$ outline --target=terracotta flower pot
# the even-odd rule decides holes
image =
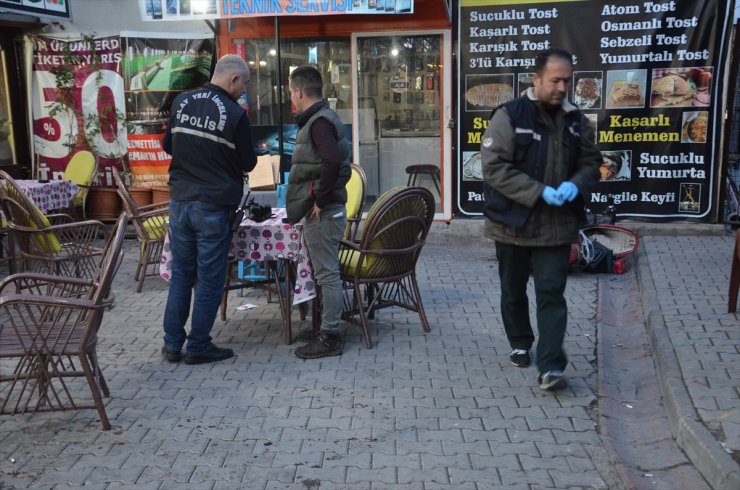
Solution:
[[[152,192],[151,188],[147,187],[130,187],[128,190],[131,197],[134,201],[138,207],[140,207],[152,204]]]
[[[151,187],[152,197],[152,203],[158,203],[165,202],[169,203],[170,199],[170,192],[169,187],[163,186]]]
[[[116,189],[112,188],[98,187],[91,187],[89,190],[86,203],[86,213],[89,218],[104,221],[113,221],[117,219],[121,211],[121,203],[118,195]]]

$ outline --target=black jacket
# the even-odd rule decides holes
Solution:
[[[210,83],[206,83],[203,87],[177,96],[173,102],[171,115],[163,142],[163,149],[172,155],[169,171],[170,177],[169,183],[172,200],[199,201],[224,206],[237,207],[242,194],[243,173],[253,170],[257,161],[252,142],[249,120],[243,108],[236,103],[226,91]]]
[[[584,197],[588,196],[598,179],[601,156],[594,143],[594,130],[577,108],[566,101],[553,117],[547,114],[530,89],[527,95],[505,104],[495,112],[482,139],[481,152],[486,199],[484,210],[486,235],[500,242],[524,246],[552,246],[573,243],[583,222]],[[574,202],[558,207],[547,205],[540,196],[546,184],[556,189],[566,179],[578,186],[579,196]]]

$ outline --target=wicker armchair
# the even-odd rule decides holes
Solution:
[[[0,171],[0,177],[4,182],[0,187],[0,203],[8,223],[8,230],[11,240],[15,245],[10,247],[12,253],[18,252],[20,261],[20,270],[46,273],[68,277],[91,278],[97,269],[103,249],[102,242],[108,235],[108,231],[103,223],[93,220],[74,222],[70,216],[64,214],[44,215],[33,202],[7,173]]]
[[[418,313],[424,331],[429,333],[430,327],[425,314],[416,278],[415,267],[434,217],[435,207],[434,198],[428,190],[418,187],[399,187],[386,192],[371,206],[357,241],[344,240],[340,241],[340,268],[345,290],[346,308],[345,314],[350,318],[359,315],[359,322],[368,348],[373,346],[368,329],[368,318],[372,318],[376,310],[393,306],[398,306]]]
[[[86,219],[86,202],[88,193],[92,183],[95,179],[97,175],[97,164],[94,154],[89,151],[78,151],[68,163],[64,173],[64,179],[75,183],[79,188],[79,190],[70,203],[70,213],[74,216],[82,219]]]
[[[112,170],[118,193],[121,199],[123,208],[127,217],[131,221],[140,244],[139,260],[134,280],[138,280],[137,292],[141,292],[145,278],[149,276],[159,276],[159,266],[162,253],[162,249],[167,232],[169,219],[169,202],[159,203],[138,207],[132,198],[118,171],[114,168]]]
[[[344,235],[344,239],[353,240],[355,237],[362,217],[367,185],[367,179],[364,170],[359,165],[351,164],[351,176],[345,187],[348,195],[346,206],[346,212],[347,224]]]
[[[125,216],[121,214],[106,244],[102,260],[92,279],[70,278],[34,273],[23,273],[10,276],[0,283],[0,308],[3,318],[0,328],[0,414],[11,414],[46,411],[59,411],[96,408],[104,430],[111,429],[101,395],[109,396],[109,390],[98,363],[96,348],[98,333],[105,310],[112,307],[111,285],[122,257],[122,247],[125,231]],[[91,397],[84,397],[88,388]]]

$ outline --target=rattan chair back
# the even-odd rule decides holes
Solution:
[[[433,220],[435,209],[434,197],[427,189],[419,187],[401,187],[389,190],[377,200],[368,212],[358,241],[343,240],[340,245],[340,268],[345,287],[348,312],[360,316],[360,323],[368,347],[372,346],[368,330],[367,319],[372,317],[376,310],[392,306],[398,306],[418,313],[424,330],[428,332],[430,328],[424,312],[415,272],[416,265]]]
[[[125,217],[122,213],[107,240],[100,264],[92,279],[63,277],[45,274],[23,273],[12,275],[0,283],[0,308],[3,318],[0,329],[0,414],[10,414],[74,410],[86,408],[95,408],[105,431],[111,428],[101,396],[109,396],[109,390],[98,363],[96,347],[104,312],[112,307],[112,283],[122,258],[122,248],[125,231]],[[90,397],[83,396],[89,391]]]

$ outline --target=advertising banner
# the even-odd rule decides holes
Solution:
[[[123,32],[122,38],[124,58],[123,62],[124,84],[126,96],[126,112],[128,127],[129,162],[132,186],[166,186],[169,179],[168,172],[170,157],[162,148],[162,141],[172,102],[180,92],[199,87],[209,81],[215,46],[213,38],[201,36],[184,37],[180,35],[145,33],[133,33]]]
[[[95,154],[98,162],[98,181],[103,185],[112,185],[110,166],[122,167],[126,159],[127,147],[124,108],[123,80],[120,74],[120,38],[115,36],[75,39],[60,39],[43,36],[32,36],[31,87],[34,147],[38,160],[35,169],[41,179],[50,179],[60,177],[72,156],[79,151],[90,151]]]
[[[566,0],[557,2],[474,0],[461,0],[459,20],[460,59],[458,210],[465,215],[482,215],[483,191],[480,143],[494,108],[524,93],[533,83],[535,55],[551,47],[563,48],[574,54],[574,69],[568,99],[577,105],[596,129],[596,143],[602,153],[601,180],[586,198],[586,204],[595,214],[614,204],[619,216],[662,220],[685,219],[711,221],[715,214],[719,160],[724,59],[728,56],[728,31],[731,19],[730,3],[719,0],[682,0],[635,2],[616,0],[608,3],[598,0]]]
[[[145,21],[170,21],[244,18],[262,16],[296,16],[300,17],[322,15],[358,14],[403,14],[414,13],[414,0],[249,0],[139,0],[141,18]]]

